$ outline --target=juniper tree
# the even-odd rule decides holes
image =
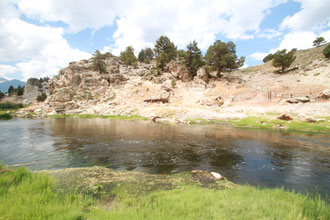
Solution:
[[[221,72],[226,71],[230,71],[236,69],[237,69],[243,65],[245,61],[245,57],[241,56],[238,60],[236,53],[236,47],[234,43],[230,41],[226,43],[219,40],[217,40],[214,44],[209,47],[205,56],[206,63],[210,66],[212,66],[217,68],[217,77],[221,77]]]
[[[123,50],[120,54],[120,59],[127,65],[132,65],[136,63],[137,61],[137,59],[135,55],[134,54],[134,48],[132,46],[128,46],[128,48],[127,46],[124,52]]]
[[[322,44],[326,43],[325,39],[322,37],[317,37],[313,42],[313,46],[316,46],[317,47],[321,45]]]
[[[295,54],[294,56],[296,50],[294,49],[293,49],[287,53],[287,50],[285,49],[277,51],[274,55],[273,61],[272,63],[274,67],[281,67],[281,71],[284,72],[286,68],[290,67],[291,64],[295,61],[296,57]]]
[[[273,59],[274,55],[275,54],[271,54],[271,53],[267,55],[263,60],[264,64],[265,63]]]
[[[164,68],[168,62],[169,63],[170,61],[175,59],[177,55],[177,49],[173,42],[171,42],[169,38],[166,36],[161,36],[156,42],[154,50],[156,57],[157,65],[160,69],[164,69]]]
[[[98,50],[96,50],[93,55],[92,62],[93,60],[93,69],[100,72],[101,73],[105,73],[106,71],[106,64],[104,60],[105,59],[105,55],[103,54]]]

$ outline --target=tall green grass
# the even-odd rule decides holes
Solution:
[[[168,191],[155,192],[139,199],[134,198],[124,200],[110,211],[106,211],[103,209],[94,209],[91,213],[92,219],[188,219],[283,219],[330,219],[329,207],[325,202],[318,198],[311,199],[305,196],[284,191],[281,189],[260,189],[248,186],[242,186],[235,189],[214,190],[195,186],[190,186],[179,189]]]
[[[0,120],[7,120],[12,119],[12,116],[8,113],[4,113],[0,112]]]
[[[8,103],[0,103],[0,110],[16,110],[24,107],[23,104],[18,104],[12,103],[6,102]]]
[[[196,185],[183,187],[178,189],[155,191],[146,195],[136,196],[126,194],[113,198],[109,195],[108,199],[100,201],[66,191],[58,191],[56,179],[45,174],[29,172],[26,168],[22,167],[15,170],[9,169],[0,163],[0,219],[54,219],[58,220],[65,219],[113,219],[117,220],[126,219],[248,219],[330,219],[329,205],[319,197],[310,197],[285,191],[281,189],[263,189],[247,186],[242,186],[217,190]]]
[[[82,196],[71,194],[64,195],[55,191],[54,179],[47,175],[31,173],[26,168],[22,167],[15,170],[9,170],[2,165],[0,167],[0,220],[19,219],[84,219],[87,213],[90,202]]]

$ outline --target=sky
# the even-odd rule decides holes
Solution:
[[[273,53],[280,49],[304,49],[311,48],[316,37],[323,36],[330,43],[330,0],[193,0],[71,0],[0,0],[0,78],[25,80],[32,77],[36,78],[57,75],[60,69],[68,66],[69,62],[90,58],[95,50],[112,53],[117,55],[128,46],[133,46],[137,55],[140,50],[146,47],[153,47],[157,39],[162,35],[166,35],[177,45],[178,49],[186,49],[186,45],[195,39],[205,55],[209,46],[217,40],[226,41],[233,41],[236,45],[237,55],[246,57],[245,67],[261,64],[264,57],[269,53]]]

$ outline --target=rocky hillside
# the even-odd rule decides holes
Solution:
[[[323,115],[330,115],[330,107],[328,99],[317,99],[321,92],[330,88],[330,61],[324,58],[321,52],[325,46],[297,52],[297,58],[292,66],[292,70],[280,75],[270,62],[257,66],[248,68],[225,74],[222,79],[208,78],[205,70],[201,68],[194,79],[190,79],[186,69],[179,61],[169,63],[165,72],[159,75],[156,70],[155,63],[147,64],[139,63],[136,68],[124,65],[118,58],[109,53],[105,55],[106,73],[101,73],[93,69],[92,59],[72,62],[50,81],[50,94],[45,103],[32,107],[28,110],[46,117],[50,114],[89,114],[112,115],[131,115],[135,114],[150,117],[157,116],[163,120],[180,122],[190,118],[199,118],[216,119],[240,117],[257,113],[276,112],[287,112],[300,114]]]

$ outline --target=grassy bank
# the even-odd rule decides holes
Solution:
[[[284,129],[294,131],[302,131],[323,132],[330,132],[330,123],[329,119],[325,118],[324,120],[317,122],[310,123],[305,121],[294,120],[288,121],[276,119],[274,119],[266,117],[249,117],[241,119],[233,120],[228,121],[232,124],[238,127],[264,128],[269,129]]]
[[[230,185],[227,180],[217,181],[220,187],[205,185],[207,182],[204,176],[197,178],[187,174],[172,175],[168,176],[160,175],[140,174],[132,172],[115,172],[105,168],[81,168],[50,172],[51,175],[43,173],[32,173],[22,167],[15,170],[11,170],[0,165],[0,219],[330,219],[329,205],[318,197],[313,198],[279,189],[259,189],[254,187]],[[86,192],[91,190],[97,192],[108,192],[99,197]],[[63,180],[70,179],[63,191]],[[75,173],[79,181],[74,181]],[[151,187],[153,190],[144,190]],[[71,189],[75,189],[75,195]]]
[[[311,123],[305,121],[293,120],[289,121],[281,120],[274,118],[274,115],[269,114],[264,116],[252,117],[247,117],[242,119],[220,120],[216,120],[198,119],[200,118],[194,119],[189,119],[185,121],[189,124],[209,125],[212,124],[229,124],[233,125],[237,127],[256,128],[267,129],[284,129],[292,131],[300,131],[323,132],[330,132],[330,117],[322,117],[320,121]]]
[[[16,114],[17,110],[24,107],[22,104],[8,103],[0,103],[0,120],[8,120],[13,118]]]
[[[51,115],[48,117],[55,118],[79,118],[83,119],[96,118],[116,119],[127,120],[145,120],[149,119],[147,117],[143,117],[138,115],[131,115],[127,116],[123,115],[105,115],[87,114],[64,114],[60,115],[56,114],[57,115]]]

